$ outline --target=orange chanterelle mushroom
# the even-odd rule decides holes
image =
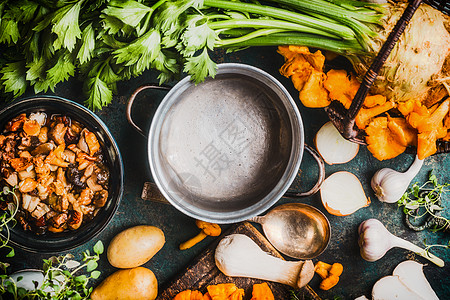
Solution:
[[[221,233],[221,229],[219,225],[199,220],[196,220],[196,226],[202,230],[198,235],[185,242],[181,244],[180,243],[179,249],[181,250],[185,250],[189,248],[190,248],[204,239],[205,237],[210,236],[219,236]]]
[[[82,124],[66,116],[60,115],[52,115],[48,117],[45,113],[33,113],[29,115],[22,114],[9,121],[0,135],[0,164],[1,178],[6,184],[15,189],[19,199],[20,206],[17,215],[17,220],[25,230],[32,230],[39,235],[47,231],[56,232],[78,229],[83,223],[93,218],[101,207],[105,205],[108,198],[108,191],[109,171],[104,162],[102,150],[95,134],[91,132]]]

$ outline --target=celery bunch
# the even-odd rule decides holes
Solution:
[[[206,77],[215,75],[216,65],[208,55],[216,48],[224,48],[233,51],[252,46],[268,46],[294,44],[329,50],[347,56],[373,53],[373,38],[377,36],[376,27],[383,21],[385,6],[352,0],[271,0],[262,4],[256,1],[200,0],[155,1],[143,0],[138,1],[132,0],[0,0],[0,91],[18,97],[31,85],[36,93],[52,91],[58,83],[75,76],[83,80],[87,106],[95,111],[111,103],[117,82],[141,75],[147,69],[158,70],[160,83],[166,82],[184,71],[197,83],[203,81]]]

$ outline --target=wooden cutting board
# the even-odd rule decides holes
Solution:
[[[241,222],[232,227],[213,243],[184,270],[164,287],[157,298],[157,300],[171,300],[178,293],[186,289],[197,290],[206,294],[206,286],[222,283],[234,283],[239,288],[245,289],[245,300],[249,300],[251,296],[253,284],[265,282],[258,279],[226,276],[216,267],[214,258],[215,248],[223,236],[235,233],[245,234],[251,238],[265,251],[277,257],[283,258],[280,254],[257,229],[247,222]],[[290,300],[290,286],[272,282],[267,282],[277,300]],[[314,290],[307,286],[298,291],[298,298],[306,300],[321,300]]]

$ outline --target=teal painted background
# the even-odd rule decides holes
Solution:
[[[332,228],[331,241],[325,252],[313,261],[321,260],[328,263],[341,262],[344,266],[344,271],[337,286],[328,291],[321,291],[318,287],[320,280],[317,274],[309,285],[324,299],[353,299],[362,295],[369,297],[374,283],[380,278],[391,274],[395,266],[403,260],[413,258],[426,265],[424,271],[426,276],[441,299],[449,299],[450,291],[450,251],[446,249],[439,249],[433,252],[446,261],[446,265],[443,269],[433,265],[421,257],[415,257],[408,251],[396,248],[389,251],[383,258],[376,262],[365,262],[359,254],[357,227],[363,221],[369,218],[376,218],[382,221],[389,231],[420,246],[426,237],[428,243],[448,244],[449,238],[448,233],[413,232],[405,226],[402,213],[396,204],[383,204],[376,199],[370,187],[370,179],[377,170],[383,167],[389,167],[401,171],[406,170],[415,158],[409,154],[404,154],[394,159],[381,162],[374,158],[365,147],[360,147],[358,155],[349,163],[338,165],[326,166],[326,175],[343,170],[352,172],[359,178],[367,195],[372,201],[370,206],[361,209],[349,216],[339,217],[328,214],[320,201],[320,195],[316,194],[301,201],[312,205],[324,212],[329,219]],[[165,233],[166,243],[160,252],[144,265],[154,272],[161,287],[180,271],[211,242],[213,238],[208,238],[193,248],[185,251],[178,250],[178,244],[197,234],[194,220],[184,215],[169,205],[145,201],[140,198],[143,182],[152,180],[147,161],[147,141],[131,128],[126,120],[125,111],[128,98],[134,90],[143,84],[157,82],[156,73],[149,71],[139,77],[119,84],[118,93],[114,98],[112,104],[97,113],[110,129],[118,144],[124,160],[125,172],[125,185],[123,197],[116,214],[107,228],[92,241],[71,251],[79,260],[81,252],[92,247],[99,238],[106,246],[117,233],[133,225],[146,224],[160,227]],[[312,145],[315,133],[328,119],[323,110],[305,108],[298,102],[298,94],[289,80],[281,76],[278,71],[284,59],[276,53],[276,48],[249,48],[233,54],[215,53],[215,61],[220,62],[240,62],[259,67],[277,78],[288,90],[297,103],[303,119],[305,130],[305,143]],[[148,128],[155,110],[164,96],[164,92],[148,91],[138,97],[133,113],[136,123]],[[425,181],[430,170],[435,170],[440,182],[450,182],[450,155],[441,154],[428,158],[419,174],[413,181]],[[306,152],[302,161],[300,174],[293,186],[292,190],[307,190],[313,185],[318,171],[314,161]],[[42,260],[50,255],[29,254],[16,248],[16,256],[9,260],[12,271],[42,266]],[[82,103],[81,83],[71,78],[69,82],[59,85],[54,94]],[[94,283],[97,283],[116,270],[108,264],[105,253],[100,262],[101,277]],[[276,205],[293,200],[281,199]],[[448,193],[443,202],[448,208]],[[449,213],[445,211],[444,216],[449,217]],[[31,92],[25,96],[33,96]]]

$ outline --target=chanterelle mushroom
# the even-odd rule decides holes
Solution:
[[[179,249],[181,250],[185,250],[189,248],[190,248],[204,239],[205,237],[210,236],[219,236],[221,233],[221,229],[219,225],[199,220],[196,220],[196,226],[202,230],[198,235],[185,242],[181,244],[180,243]]]

